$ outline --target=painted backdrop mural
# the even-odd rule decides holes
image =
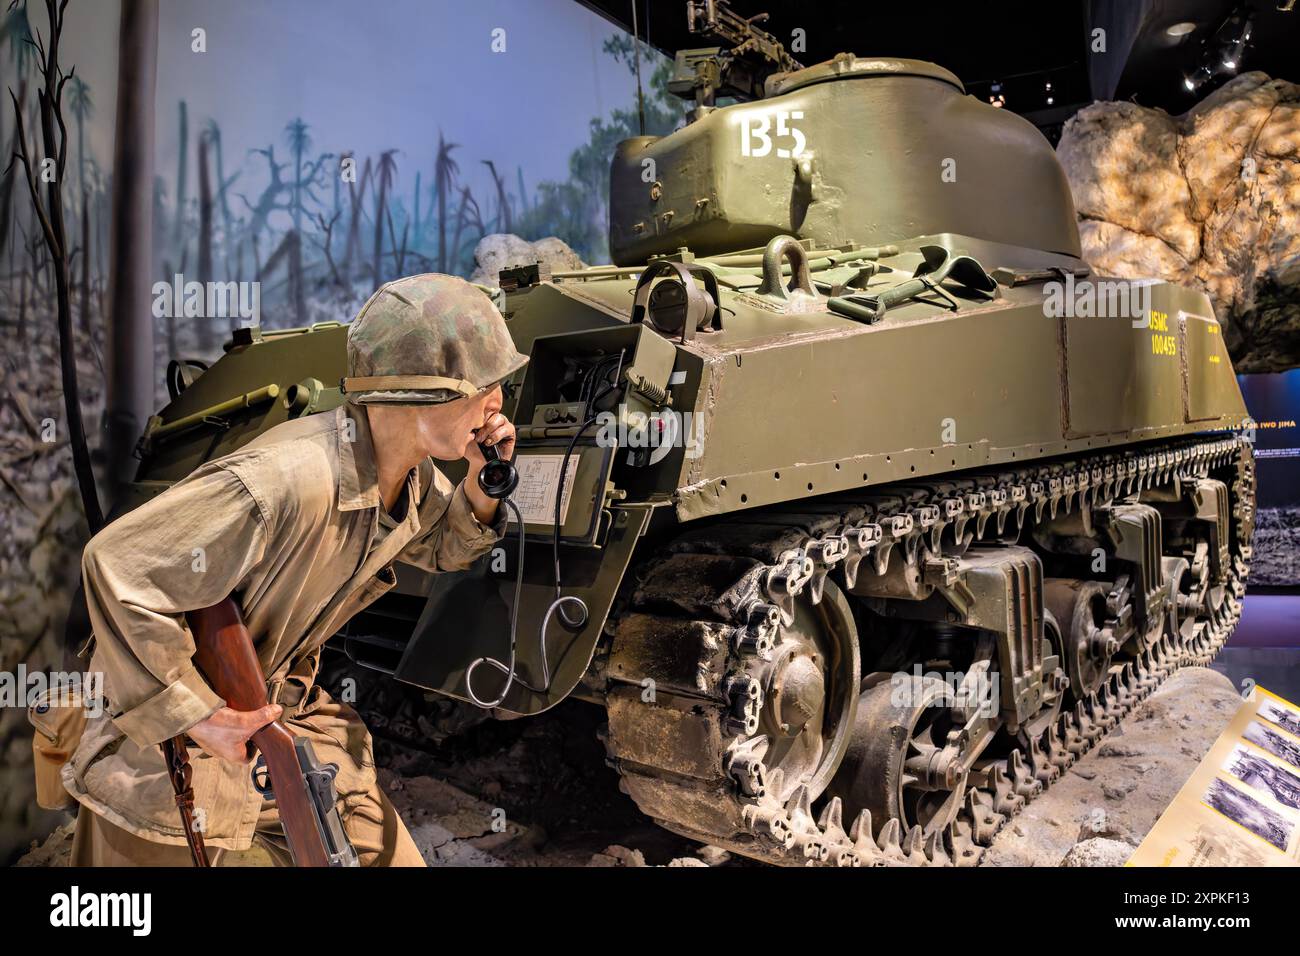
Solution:
[[[637,56],[646,88],[646,133],[667,133],[682,110],[667,103],[667,61],[577,4],[500,0],[385,0],[375,3],[169,0],[136,4],[156,17],[156,87],[152,100],[130,104],[131,129],[153,129],[151,242],[146,250],[130,235],[121,254],[147,257],[151,293],[110,332],[104,316],[114,313],[112,219],[116,144],[136,161],[144,136],[119,138],[119,88],[141,53],[119,37],[120,5],[110,0],[71,0],[55,25],[45,0],[6,0],[0,12],[0,69],[6,90],[0,133],[6,157],[24,151],[43,210],[38,213],[21,159],[7,168],[0,188],[0,467],[0,671],[72,665],[62,630],[89,514],[112,509],[113,433],[104,405],[112,369],[150,405],[166,401],[162,372],[172,356],[212,359],[235,327],[256,321],[270,329],[349,319],[378,284],[400,275],[429,270],[471,275],[483,236],[557,237],[585,262],[605,255],[606,177],[613,144],[640,131],[634,77]],[[50,829],[30,799],[31,768],[15,756],[0,773],[0,863],[25,847],[25,835]],[[21,708],[0,709],[0,746],[11,756],[27,746],[28,730]],[[63,89],[51,118],[55,148],[46,149],[40,96],[50,78]],[[41,218],[53,223],[50,178],[59,195],[63,239],[52,252]],[[129,442],[120,436],[116,456],[130,467]],[[193,282],[222,295],[187,296]],[[144,423],[125,423],[122,437]]]

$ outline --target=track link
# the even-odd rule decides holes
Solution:
[[[656,822],[682,835],[779,865],[906,866],[975,865],[1000,829],[1105,737],[1176,669],[1209,664],[1239,621],[1253,529],[1254,465],[1249,443],[1241,436],[1162,443],[1159,447],[1091,454],[1002,472],[982,472],[864,490],[860,494],[799,502],[683,533],[643,573],[628,610],[617,621],[607,694],[610,722],[605,744],[627,791]],[[1106,682],[1005,758],[984,763],[968,783],[962,808],[942,830],[902,829],[896,818],[875,830],[867,810],[846,826],[838,796],[813,811],[826,782],[787,786],[782,769],[768,770],[756,731],[762,691],[756,675],[770,658],[780,625],[791,623],[801,595],[820,605],[831,576],[847,589],[860,574],[884,575],[896,548],[924,569],[972,542],[1011,544],[1038,520],[1097,506],[1179,481],[1206,477],[1216,471],[1228,483],[1233,529],[1223,602],[1200,616],[1186,638],[1164,635],[1133,659],[1112,665]]]

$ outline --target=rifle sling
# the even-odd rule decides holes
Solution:
[[[184,734],[163,741],[161,745],[169,777],[175,792],[175,798],[184,831],[195,867],[211,867],[210,862],[206,854],[202,835],[194,824],[194,793],[191,780],[192,774]]]

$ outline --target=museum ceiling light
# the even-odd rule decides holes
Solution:
[[[1183,81],[1184,87],[1190,92],[1194,92],[1212,78],[1212,74],[1207,66],[1203,65],[1191,73],[1184,76]]]
[[[1182,82],[1188,92],[1195,93],[1217,76],[1234,76],[1245,62],[1253,31],[1253,19],[1247,7],[1240,3],[1225,18],[1199,45],[1199,65],[1192,71],[1184,74]],[[1181,22],[1165,29],[1172,35],[1175,28],[1182,27]]]
[[[1222,61],[1223,68],[1229,72],[1235,73],[1251,37],[1252,23],[1248,17],[1240,34],[1224,51]]]

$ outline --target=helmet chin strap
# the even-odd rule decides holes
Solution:
[[[438,376],[410,375],[382,375],[370,376],[344,377],[340,379],[340,391],[344,394],[353,394],[370,391],[387,392],[428,391],[448,390],[458,392],[464,397],[473,397],[482,391],[467,380]]]

